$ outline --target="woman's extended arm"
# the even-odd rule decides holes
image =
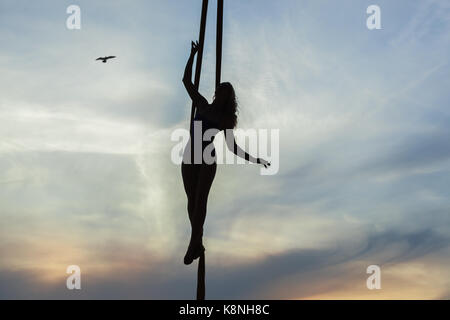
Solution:
[[[237,145],[233,131],[231,129],[227,129],[225,130],[224,131],[225,139],[228,149],[238,156],[244,159],[253,163],[259,164],[263,164],[266,169],[271,164],[264,159],[256,158],[250,155]]]
[[[192,71],[195,54],[199,51],[199,46],[198,42],[194,43],[195,42],[192,42],[191,51],[191,53],[185,68],[185,70],[183,78],[183,83],[188,93],[192,100],[196,105],[197,107],[203,105],[206,101],[206,105],[207,103],[206,99],[199,93],[192,82]]]
[[[192,42],[192,46],[190,56],[186,65],[183,78],[183,82],[185,85],[191,84],[193,87],[192,78],[192,71],[194,59],[195,55],[199,48],[194,46],[194,42]]]

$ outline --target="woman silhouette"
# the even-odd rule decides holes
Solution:
[[[185,149],[182,165],[182,172],[183,182],[188,201],[188,213],[191,226],[191,239],[183,261],[186,265],[190,264],[202,254],[205,249],[202,243],[203,227],[206,217],[208,196],[216,171],[216,161],[214,148],[209,147],[210,158],[204,157],[205,149],[213,142],[215,134],[223,130],[227,146],[232,152],[250,162],[261,164],[267,168],[271,164],[261,158],[254,158],[237,146],[232,129],[237,125],[237,104],[234,89],[229,82],[221,83],[216,89],[214,99],[211,105],[196,89],[192,81],[192,70],[194,57],[199,48],[198,42],[192,42],[191,53],[184,72],[183,82],[196,110],[194,121],[201,125],[201,131],[191,130],[190,139]],[[204,134],[207,130],[212,133],[209,141],[203,141]],[[200,146],[193,145],[198,141],[202,141]],[[203,137],[193,137],[200,133]]]

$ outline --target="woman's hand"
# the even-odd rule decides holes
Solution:
[[[195,55],[198,51],[200,46],[199,47],[199,43],[197,40],[196,42],[192,41],[191,44],[191,55]]]
[[[257,160],[258,165],[259,164],[265,165],[264,166],[267,170],[268,166],[269,168],[271,164],[267,161],[263,159],[259,158]]]

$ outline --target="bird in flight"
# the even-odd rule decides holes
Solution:
[[[105,63],[110,59],[116,58],[116,56],[109,56],[105,57],[100,57],[96,59],[96,61],[100,61],[99,60],[103,62],[104,63]]]

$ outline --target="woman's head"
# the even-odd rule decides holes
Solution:
[[[232,129],[236,127],[237,121],[237,103],[234,89],[232,85],[228,82],[224,82],[219,85],[216,89],[214,99],[214,103],[216,107],[220,108],[222,115],[222,122],[224,129]]]

